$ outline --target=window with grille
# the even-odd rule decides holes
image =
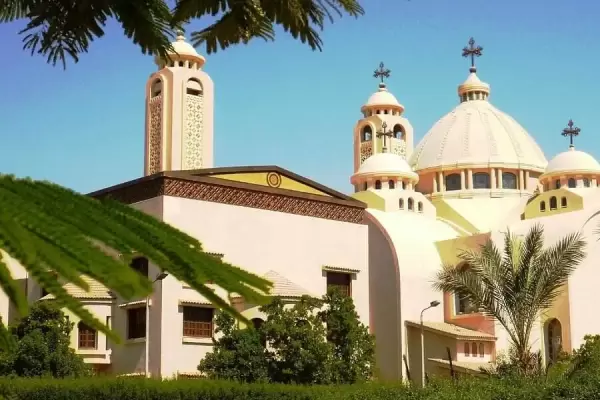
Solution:
[[[140,307],[138,308],[132,308],[127,310],[128,324],[128,329],[127,338],[130,339],[144,338],[146,334],[146,311],[145,307]]]
[[[200,307],[187,306],[183,308],[183,337],[208,338],[212,338],[213,334],[213,324],[214,308]]]
[[[328,271],[327,274],[327,290],[336,289],[346,296],[351,296],[351,282],[352,278],[350,274],[338,272],[334,272]]]
[[[97,331],[82,322],[79,322],[78,327],[78,349],[97,349]]]

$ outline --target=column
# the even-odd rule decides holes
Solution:
[[[501,168],[500,168],[497,169],[498,181],[498,188],[500,189],[504,188],[503,187],[502,177],[503,173]]]
[[[408,181],[407,188],[409,190],[413,190],[413,181]]]
[[[524,174],[523,170],[519,170],[519,188],[522,192],[524,189]]]
[[[490,172],[491,188],[492,190],[496,189],[496,169],[491,167]]]
[[[438,187],[440,188],[440,192],[445,192],[445,187],[443,179],[443,174],[440,170],[440,172],[438,172]]]
[[[461,190],[465,190],[466,189],[465,174],[465,170],[463,169],[462,168],[460,172],[461,182]]]
[[[473,188],[473,173],[472,169],[468,169],[468,177],[467,181],[468,185],[468,189],[472,190]]]
[[[525,177],[524,186],[524,190],[528,190],[529,182],[528,184],[529,178],[529,171],[525,171]]]
[[[437,177],[435,173],[433,176],[433,193],[437,193],[439,191],[438,186]]]

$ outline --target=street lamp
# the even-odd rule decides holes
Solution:
[[[145,377],[148,378],[149,376],[149,360],[150,338],[150,298],[149,294],[146,298],[146,312],[145,347]],[[169,275],[165,272],[159,272],[155,278],[152,282],[152,285],[158,281],[162,281]]]
[[[420,314],[420,324],[421,346],[421,365],[422,369],[421,374],[422,381],[422,385],[424,388],[426,384],[425,361],[425,350],[424,333],[423,316],[424,312],[429,309],[434,308],[440,305],[440,302],[436,300],[430,302],[429,306],[423,309]]]

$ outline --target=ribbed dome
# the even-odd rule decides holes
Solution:
[[[526,168],[532,170],[544,171],[547,162],[542,151],[530,135],[511,117],[496,108],[486,100],[470,100],[463,102],[437,122],[425,136],[417,146],[411,158],[410,163],[416,171],[437,167],[459,165],[486,165],[491,163],[520,168]]]
[[[388,91],[386,86],[384,83],[380,83],[378,91],[371,95],[362,109],[370,108],[383,107],[390,107],[399,109],[404,110],[404,108],[398,101],[394,95]]]
[[[548,163],[545,174],[552,174],[562,172],[585,172],[600,173],[600,163],[591,155],[585,152],[579,151],[570,146],[569,150],[558,154]]]
[[[417,179],[418,177],[412,170],[406,161],[398,155],[390,153],[379,153],[368,158],[359,168],[355,176],[362,175],[402,176]]]

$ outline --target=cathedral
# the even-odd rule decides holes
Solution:
[[[462,53],[472,60],[466,80],[457,87],[458,105],[438,120],[415,147],[412,127],[401,104],[385,84],[390,73],[382,62],[374,75],[381,80],[377,89],[360,109],[360,118],[354,127],[354,170],[349,178],[355,193],[344,194],[277,166],[213,167],[213,81],[203,69],[206,60],[179,34],[170,60],[156,59],[158,70],[149,77],[146,87],[145,176],[91,193],[96,199],[109,196],[144,211],[197,238],[211,254],[273,281],[272,295],[292,304],[303,295],[322,296],[329,287],[336,286],[352,297],[361,320],[376,337],[378,376],[386,380],[418,380],[422,373],[448,375],[451,364],[458,373],[476,374],[509,348],[508,335],[495,320],[480,313],[457,295],[435,291],[431,285],[436,273],[444,264],[457,264],[459,250],[474,248],[489,240],[501,244],[507,229],[522,236],[536,222],[544,225],[548,245],[572,232],[581,231],[588,241],[587,256],[569,280],[553,307],[543,312],[532,336],[532,348],[541,351],[547,362],[555,359],[559,350],[569,351],[582,345],[584,335],[600,333],[600,321],[591,318],[600,249],[595,234],[600,212],[600,165],[591,155],[575,148],[573,140],[580,132],[571,120],[563,131],[571,145],[548,161],[532,136],[516,121],[490,103],[491,86],[479,79],[474,60],[482,51],[472,39]],[[122,299],[91,279],[88,292],[68,282],[64,287],[123,337],[123,344],[114,344],[73,316],[72,346],[97,370],[118,374],[143,374],[168,378],[196,376],[199,360],[212,349],[214,309],[208,300],[178,280],[159,271],[152,261],[139,256],[130,266],[153,281],[155,290],[148,299]],[[52,300],[16,261],[8,259],[14,278],[23,281],[30,302]],[[258,306],[232,296],[231,304],[256,325],[265,320]],[[8,320],[14,319],[14,309],[3,296],[0,300],[0,314]]]

